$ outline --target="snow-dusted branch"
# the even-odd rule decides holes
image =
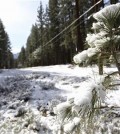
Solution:
[[[119,61],[117,57],[117,53],[119,52],[117,49],[119,45],[120,47],[119,41],[120,43],[120,31],[119,33],[120,25],[120,3],[116,4],[114,4],[106,7],[93,15],[93,17],[98,21],[95,23],[93,23],[92,28],[95,31],[92,33],[87,34],[86,41],[90,48],[79,53],[73,57],[73,59],[76,64],[80,64],[87,61],[94,56],[98,57],[99,61],[98,63],[99,69],[100,71],[100,65],[102,68],[102,63],[105,58],[103,55],[104,53],[104,56],[106,52],[106,57],[110,56],[112,55],[115,62],[117,69],[118,67],[119,75],[120,73],[120,65]],[[98,55],[102,54],[101,55],[101,56]]]

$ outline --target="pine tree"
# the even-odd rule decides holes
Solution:
[[[74,29],[75,26],[72,26],[62,34],[60,36],[60,41],[61,55],[62,53],[61,57],[62,63],[70,63],[72,62],[72,58],[76,51],[76,41],[75,37],[76,33]],[[75,18],[74,13],[74,2],[70,0],[60,0],[59,3],[60,11],[59,9],[59,13],[60,27],[59,25],[60,31],[61,31],[67,27],[73,22]]]
[[[50,65],[52,63],[51,60],[51,52],[49,43],[48,45],[44,47],[45,44],[50,41],[51,37],[50,39],[50,25],[49,12],[49,8],[47,5],[45,10],[44,17],[44,28],[43,43],[43,49],[42,47],[43,54],[43,58],[42,56],[43,61],[43,65]]]
[[[30,34],[27,39],[26,46],[26,53],[27,57],[26,58],[26,62],[27,66],[32,66],[32,62],[31,64],[32,58],[31,60],[30,56],[32,52],[31,41]]]
[[[6,35],[2,21],[0,19],[0,68],[4,68],[5,62],[4,64],[4,59],[6,48],[7,47],[6,40],[5,39]]]
[[[50,36],[51,40],[53,38],[60,32],[59,27],[60,23],[59,22],[59,11],[58,0],[49,0],[49,11],[50,25]],[[60,41],[57,39],[59,38],[55,39],[51,42],[51,53],[52,51],[51,55],[52,53],[51,57],[53,62],[51,63],[54,64],[60,64],[60,60],[61,62],[60,57],[61,59],[60,54],[61,56],[60,51]]]
[[[37,64],[34,58],[33,52],[40,46],[39,35],[39,30],[37,24],[33,25],[32,24],[31,32],[27,40],[26,47],[26,52],[27,58],[26,59],[28,60],[26,61],[28,66],[35,66]]]
[[[7,57],[8,55],[7,61],[8,59],[7,64],[7,68],[15,68],[15,62],[13,54],[11,51],[8,51]]]
[[[11,68],[14,67],[14,60],[13,55],[11,51],[11,45],[8,34],[6,32],[6,41],[7,45],[6,48],[7,46],[6,51],[5,64],[6,69],[7,68]]]
[[[11,49],[10,44],[11,46],[8,35],[5,30],[4,26],[1,20],[0,21],[0,68],[11,68],[12,66],[10,63],[10,59],[8,58],[10,58],[9,56],[10,52],[12,56]],[[12,59],[13,61],[13,58]]]
[[[18,63],[20,67],[25,67],[26,65],[26,51],[24,47],[22,47],[18,57],[19,63]]]
[[[41,2],[38,10],[38,14],[37,16],[38,20],[37,22],[39,30],[39,44],[40,44],[38,49],[36,49],[35,53],[35,57],[37,61],[37,63],[38,61],[40,65],[48,65],[48,58],[49,60],[48,56],[49,50],[49,46],[47,47],[48,46],[44,47],[44,46],[46,43],[47,42],[50,40],[49,37],[49,10],[47,6],[44,12],[42,4]]]
[[[44,30],[44,12],[42,4],[42,2],[40,2],[40,5],[37,11],[38,12],[37,19],[37,23],[39,31],[39,41],[41,45],[43,44],[43,40]]]
[[[87,50],[86,50],[74,57],[74,61],[77,63],[80,63],[88,60],[94,56],[95,54],[96,58],[98,55],[99,69],[99,74],[102,75],[103,73],[103,61],[105,57],[109,57],[112,55],[114,59],[116,66],[120,75],[120,68],[119,57],[117,56],[119,51],[120,50],[116,49],[116,46],[119,46],[120,36],[119,28],[120,20],[120,4],[113,4],[113,5],[106,7],[102,10],[94,15],[94,18],[98,21],[95,23],[93,23],[93,27],[91,28],[95,31],[94,32],[93,34],[88,34],[86,40],[91,48],[90,48]]]
[[[40,41],[39,38],[40,40],[39,33],[39,29],[37,25],[37,24],[33,25],[32,24],[31,35],[30,33],[32,48],[33,46],[32,51],[32,52],[37,49],[40,45]]]

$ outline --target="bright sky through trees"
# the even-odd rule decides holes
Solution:
[[[26,41],[31,29],[32,25],[33,24],[34,24],[37,18],[37,9],[39,5],[40,1],[40,0],[0,0],[0,19],[2,20],[6,30],[10,38],[10,39],[12,46],[12,52],[15,53],[19,52],[21,48],[23,45],[25,46]],[[48,2],[48,0],[41,0],[43,5],[44,7]]]

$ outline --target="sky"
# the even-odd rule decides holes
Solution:
[[[2,21],[4,25],[5,29],[9,36],[11,44],[12,50],[12,51],[14,54],[20,52],[22,46],[25,46],[28,36],[29,36],[32,25],[33,23],[34,25],[37,19],[37,10],[39,6],[40,2],[41,1],[44,7],[48,4],[48,0],[0,0],[0,18]]]

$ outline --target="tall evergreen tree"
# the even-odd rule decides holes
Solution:
[[[12,66],[11,65],[13,64],[10,64],[10,60],[12,59],[13,60],[12,56],[13,57],[11,52],[10,43],[8,35],[5,30],[4,26],[1,20],[0,21],[0,68],[11,68]],[[11,59],[10,59],[9,55],[10,53],[11,57]]]
[[[31,35],[30,33],[31,43],[32,48],[31,52],[35,51],[40,45],[40,38],[39,33],[39,29],[37,25],[37,24],[33,25],[32,24]]]
[[[44,12],[42,4],[42,2],[40,2],[40,5],[37,11],[38,15],[37,16],[37,22],[39,30],[39,41],[41,45],[43,44],[43,40],[44,30]]]
[[[35,63],[34,58],[32,53],[38,48],[40,44],[39,39],[39,30],[37,24],[33,25],[32,24],[31,32],[27,40],[26,47],[26,52],[27,58],[26,56],[27,61],[26,62],[28,66],[35,66]]]
[[[38,61],[40,65],[48,65],[48,62],[51,61],[47,59],[49,59],[48,52],[49,54],[49,48],[46,46],[45,48],[44,46],[46,43],[47,42],[50,40],[49,35],[49,9],[47,6],[44,12],[42,4],[40,1],[40,6],[39,6],[37,18],[38,18],[37,21],[38,26],[39,30],[39,42],[40,40],[39,44],[39,48],[35,51],[34,55],[35,53],[35,58],[37,59],[37,63]]]
[[[19,54],[18,58],[20,67],[25,67],[26,65],[26,51],[24,47],[23,48],[22,46],[21,51]]]
[[[62,34],[60,36],[60,41],[61,55],[62,63],[71,63],[73,55],[75,54],[76,48],[76,41],[75,36],[76,32],[74,32],[74,26],[72,26]],[[60,11],[59,9],[59,14],[60,26],[59,24],[60,31],[61,31],[70,25],[74,20],[75,19],[74,14],[74,2],[70,0],[59,0],[59,5]]]
[[[6,47],[7,47],[6,40],[5,39],[6,35],[2,21],[0,19],[0,68],[3,68],[4,66],[4,61],[5,51],[7,50]]]
[[[51,39],[55,37],[60,31],[59,26],[60,25],[59,20],[59,7],[58,2],[60,1],[56,0],[49,0],[49,11],[50,25],[50,37]],[[53,64],[59,64],[61,60],[60,53],[60,40],[59,42],[58,38],[54,39],[51,43],[52,55],[51,55],[53,62]]]
[[[14,60],[13,55],[11,51],[11,45],[8,34],[6,32],[6,45],[7,43],[6,47],[5,58],[5,66],[6,68],[10,68],[14,67]]]

